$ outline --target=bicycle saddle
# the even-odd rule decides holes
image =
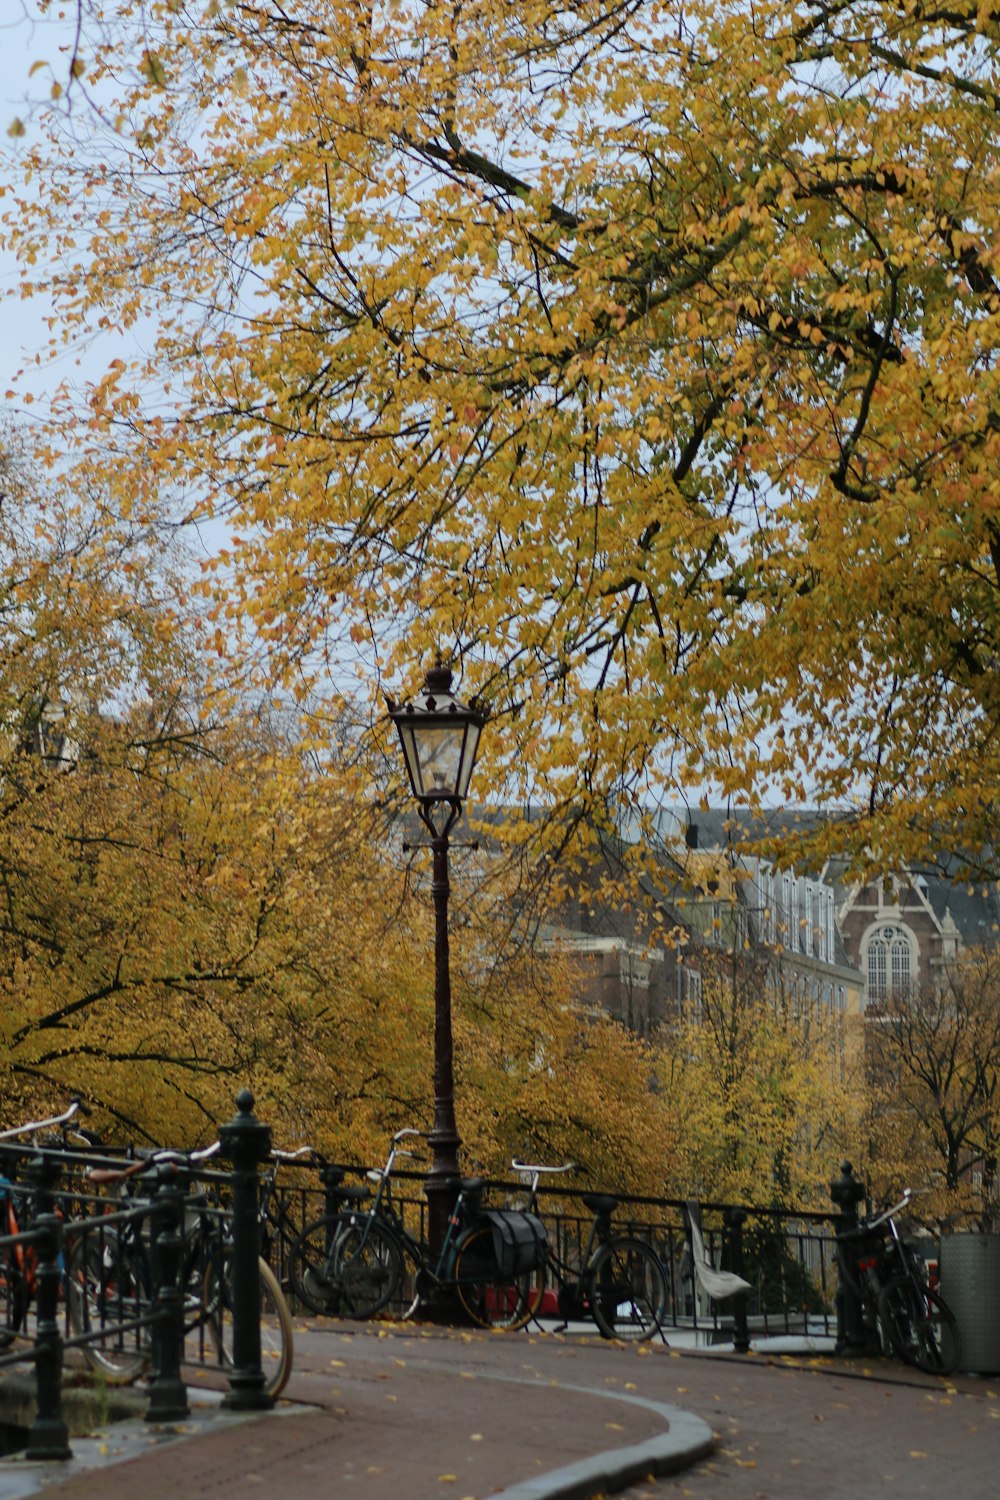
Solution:
[[[599,1193],[583,1193],[582,1201],[586,1207],[596,1214],[610,1214],[620,1203],[621,1199],[611,1194]]]
[[[329,1189],[332,1198],[348,1202],[359,1202],[370,1196],[370,1189],[361,1183],[356,1185],[339,1185]]]
[[[448,1188],[464,1194],[470,1194],[478,1192],[483,1189],[486,1180],[481,1177],[456,1177],[448,1179],[447,1184]]]

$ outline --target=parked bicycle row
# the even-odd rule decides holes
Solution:
[[[687,1316],[693,1325],[699,1299],[711,1305],[732,1302],[731,1329],[736,1347],[749,1348],[749,1318],[768,1331],[768,1291],[780,1293],[780,1309],[769,1309],[772,1328],[796,1309],[800,1332],[831,1332],[835,1322],[840,1352],[887,1353],[931,1373],[950,1373],[961,1365],[961,1342],[954,1316],[931,1280],[928,1264],[907,1242],[896,1219],[914,1197],[909,1189],[897,1206],[867,1220],[842,1215],[832,1234],[828,1216],[817,1216],[825,1233],[797,1232],[798,1246],[816,1253],[795,1259],[775,1232],[758,1238],[752,1255],[744,1243],[745,1207],[722,1210],[728,1230],[728,1270],[715,1265],[703,1239],[699,1205],[685,1202],[683,1235],[665,1234],[641,1200],[631,1200],[631,1212],[646,1209],[645,1222],[618,1228],[611,1216],[628,1201],[620,1195],[577,1191],[590,1222],[543,1214],[538,1185],[544,1179],[554,1185],[584,1171],[577,1162],[551,1166],[512,1160],[512,1169],[528,1184],[519,1208],[483,1208],[483,1179],[455,1179],[455,1205],[444,1241],[434,1254],[408,1227],[392,1186],[397,1160],[416,1158],[409,1145],[421,1132],[403,1129],[393,1137],[385,1166],[367,1172],[371,1186],[343,1187],[326,1172],[328,1199],[325,1214],[308,1225],[291,1247],[289,1275],[299,1297],[316,1314],[367,1319],[389,1309],[406,1318],[445,1294],[453,1295],[469,1320],[482,1326],[518,1329],[544,1318],[557,1326],[591,1318],[604,1337],[643,1341],[681,1323],[680,1305],[693,1309]],[[755,1271],[756,1284],[741,1273]]]
[[[405,1144],[422,1134],[409,1128],[394,1135],[385,1167],[369,1172],[373,1187],[338,1187],[341,1202],[305,1228],[291,1249],[290,1280],[304,1304],[315,1313],[368,1319],[391,1307],[405,1317],[419,1316],[421,1309],[451,1296],[469,1321],[479,1326],[517,1330],[542,1313],[546,1289],[555,1283],[564,1318],[591,1316],[604,1337],[633,1340],[651,1338],[663,1324],[667,1302],[666,1276],[659,1258],[646,1242],[614,1232],[611,1216],[621,1200],[613,1195],[583,1193],[583,1201],[592,1214],[590,1232],[580,1260],[573,1264],[562,1258],[539,1213],[539,1178],[580,1172],[572,1161],[555,1167],[512,1161],[512,1169],[531,1179],[524,1207],[484,1207],[485,1181],[475,1176],[454,1179],[454,1204],[442,1244],[433,1248],[409,1230],[393,1198],[393,1172],[397,1159],[416,1157]]]
[[[258,1268],[263,1309],[262,1333],[269,1391],[280,1391],[290,1367],[291,1326],[285,1290],[306,1309],[321,1315],[368,1318],[391,1306],[403,1316],[413,1316],[446,1293],[470,1321],[484,1327],[519,1328],[540,1311],[546,1276],[559,1276],[563,1300],[590,1314],[606,1337],[649,1337],[658,1329],[666,1303],[666,1283],[659,1261],[646,1244],[612,1234],[611,1212],[618,1201],[607,1195],[584,1195],[594,1210],[589,1243],[578,1271],[560,1259],[537,1213],[537,1183],[541,1173],[573,1171],[572,1163],[556,1169],[517,1167],[533,1174],[530,1209],[484,1208],[482,1179],[459,1178],[445,1242],[434,1251],[407,1229],[391,1198],[396,1156],[415,1158],[402,1144],[420,1133],[409,1129],[394,1137],[385,1167],[371,1173],[375,1188],[344,1183],[344,1169],[332,1167],[307,1148],[273,1152],[262,1178],[258,1222],[261,1250],[273,1255],[284,1244],[284,1292],[263,1254]],[[59,1146],[67,1164],[84,1167],[84,1184],[59,1194],[64,1226],[61,1271],[68,1326],[89,1360],[109,1381],[132,1381],[148,1368],[151,1342],[148,1319],[154,1280],[149,1216],[140,1210],[151,1181],[169,1167],[197,1177],[200,1192],[187,1196],[178,1281],[183,1300],[185,1335],[211,1342],[224,1363],[227,1357],[229,1240],[223,1201],[212,1189],[225,1186],[226,1178],[209,1170],[218,1144],[198,1153],[150,1152],[131,1160],[87,1165],[66,1139]],[[323,1182],[325,1212],[296,1233],[291,1231],[288,1198],[279,1198],[276,1181],[283,1165],[316,1164]],[[16,1242],[9,1247],[3,1269],[4,1337],[12,1340],[25,1325],[32,1273],[30,1252]],[[20,1196],[9,1175],[3,1197],[11,1224]],[[44,1124],[70,1124],[66,1116]]]
[[[860,1298],[870,1353],[872,1339],[926,1369],[954,1369],[961,1358],[954,1322],[918,1259],[907,1251],[891,1214],[836,1238],[827,1215],[801,1215],[792,1234],[768,1210],[744,1233],[748,1210],[701,1206],[714,1225],[703,1236],[699,1206],[592,1192],[578,1183],[582,1167],[511,1161],[520,1182],[496,1184],[472,1176],[453,1180],[454,1205],[442,1245],[427,1245],[418,1199],[405,1197],[420,1164],[421,1132],[411,1128],[395,1133],[384,1165],[364,1171],[331,1164],[309,1146],[269,1152],[263,1164],[256,1218],[259,1257],[256,1278],[264,1388],[272,1396],[282,1389],[291,1368],[292,1308],[331,1318],[412,1317],[449,1307],[477,1326],[515,1330],[533,1322],[558,1327],[587,1318],[608,1338],[644,1340],[683,1325],[749,1347],[749,1331],[829,1331],[845,1319],[844,1296]],[[4,1319],[0,1343],[10,1343],[26,1331],[32,1286],[32,1250],[15,1242],[21,1196],[6,1140],[50,1134],[45,1150],[59,1153],[74,1184],[59,1195],[63,1228],[59,1267],[68,1337],[110,1381],[132,1380],[148,1370],[154,1342],[155,1275],[149,1192],[167,1171],[182,1175],[187,1185],[175,1278],[188,1356],[232,1365],[232,1237],[228,1175],[212,1170],[219,1143],[201,1152],[112,1153],[75,1133],[77,1111],[0,1134],[0,1168],[7,1157],[7,1175],[0,1188],[9,1240],[1,1267]],[[871,1251],[881,1234],[895,1259],[887,1272],[888,1256]],[[554,1193],[562,1199],[560,1214],[550,1212]]]

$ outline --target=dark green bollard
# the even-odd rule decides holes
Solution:
[[[164,1166],[154,1198],[152,1211],[153,1245],[154,1310],[158,1317],[152,1328],[153,1375],[150,1384],[150,1402],[144,1417],[147,1423],[181,1421],[190,1415],[186,1386],[181,1373],[184,1337],[184,1293],[179,1283],[183,1244],[185,1189],[179,1174]]]
[[[270,1409],[275,1402],[265,1391],[266,1377],[261,1363],[259,1258],[260,1250],[259,1204],[260,1200],[259,1165],[271,1152],[270,1130],[253,1115],[253,1095],[245,1089],[236,1098],[238,1117],[219,1130],[223,1156],[231,1163],[233,1180],[232,1199],[233,1243],[229,1272],[233,1317],[233,1367],[229,1374],[230,1391],[221,1403],[228,1409],[242,1411]]]
[[[54,1209],[53,1191],[62,1170],[58,1162],[39,1156],[30,1164],[28,1179],[34,1191],[34,1209],[32,1226],[41,1236],[36,1243],[37,1263],[37,1318],[35,1358],[37,1415],[29,1431],[25,1457],[34,1460],[68,1460],[73,1456],[68,1441],[68,1428],[62,1417],[61,1400],[61,1382],[63,1359],[63,1343],[57,1313],[62,1275],[59,1264],[62,1241],[62,1224]]]
[[[326,1163],[321,1168],[319,1174],[321,1182],[324,1188],[324,1213],[329,1218],[333,1218],[344,1209],[344,1199],[341,1192],[341,1188],[346,1174],[341,1166],[331,1163]]]
[[[724,1221],[727,1232],[727,1269],[746,1280],[743,1239],[743,1225],[747,1217],[746,1210],[738,1206],[725,1209]],[[748,1321],[748,1292],[738,1292],[733,1300],[733,1343],[735,1352],[748,1353],[750,1349],[750,1341]]]
[[[866,1189],[854,1176],[851,1162],[844,1161],[841,1168],[841,1176],[830,1184],[831,1199],[838,1211],[835,1229],[838,1239],[839,1286],[836,1297],[837,1321],[837,1339],[834,1353],[854,1356],[865,1354],[866,1344],[862,1300],[857,1282],[857,1264],[859,1240],[852,1236],[858,1227],[858,1206],[866,1195]]]

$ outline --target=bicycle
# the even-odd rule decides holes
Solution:
[[[400,1302],[402,1318],[414,1317],[422,1306],[442,1293],[453,1294],[466,1317],[479,1327],[513,1329],[523,1327],[530,1318],[533,1298],[532,1271],[513,1264],[505,1267],[497,1252],[496,1221],[505,1215],[482,1210],[483,1179],[457,1177],[453,1183],[456,1197],[443,1244],[435,1256],[407,1230],[392,1200],[391,1176],[396,1160],[402,1156],[420,1160],[400,1145],[406,1138],[423,1136],[417,1129],[403,1129],[393,1136],[385,1166],[367,1174],[376,1187],[373,1196],[365,1186],[337,1188],[345,1206],[340,1212],[324,1215],[306,1227],[293,1252],[292,1277],[309,1309],[321,1315],[368,1319],[383,1311],[394,1299]]]
[[[3,1325],[0,1329],[0,1347],[8,1347],[25,1324],[30,1298],[34,1289],[33,1256],[23,1245],[15,1244],[8,1248],[0,1263],[0,1298],[3,1310]],[[16,1184],[11,1176],[3,1175],[0,1179],[0,1234],[15,1236],[21,1233],[15,1194]]]
[[[107,1338],[82,1344],[88,1362],[113,1384],[131,1383],[145,1373],[151,1359],[147,1327],[140,1326],[134,1343],[125,1343],[121,1324],[134,1323],[151,1313],[153,1305],[153,1277],[147,1218],[137,1222],[126,1221],[78,1238],[68,1264],[70,1324],[78,1335],[108,1326]],[[204,1193],[188,1200],[179,1284],[185,1288],[185,1336],[206,1328],[223,1368],[232,1368],[232,1295],[228,1263],[230,1244]],[[266,1394],[277,1397],[291,1374],[293,1348],[292,1315],[271,1266],[262,1257],[258,1264],[261,1308],[261,1354]],[[218,1141],[204,1151],[186,1154],[170,1151],[157,1151],[123,1168],[94,1168],[87,1174],[94,1185],[116,1185],[126,1202],[132,1200],[133,1180],[164,1165],[179,1170],[210,1160],[220,1148]]]
[[[13,1243],[0,1260],[0,1298],[3,1304],[4,1320],[0,1333],[0,1347],[7,1347],[25,1326],[31,1301],[36,1291],[34,1250],[20,1243]],[[86,1112],[81,1100],[74,1098],[63,1114],[41,1121],[35,1121],[0,1132],[0,1142],[12,1141],[27,1135],[38,1135],[47,1130],[61,1131],[60,1149],[69,1149],[69,1126],[79,1113]],[[16,1237],[20,1232],[18,1193],[22,1190],[11,1175],[0,1175],[0,1233]],[[19,1155],[19,1151],[9,1169],[12,1174]],[[89,1137],[80,1134],[80,1139],[89,1142]]]
[[[290,1226],[291,1211],[287,1202],[280,1198],[277,1191],[277,1178],[282,1165],[302,1162],[307,1158],[320,1165],[322,1175],[328,1169],[321,1155],[312,1146],[304,1145],[291,1150],[274,1148],[271,1153],[270,1164],[261,1172],[259,1217],[261,1257],[273,1270],[284,1292],[297,1290],[291,1275],[291,1253],[299,1233],[298,1229]]]
[[[886,1342],[899,1359],[927,1373],[951,1375],[961,1365],[961,1339],[955,1316],[939,1292],[929,1285],[921,1261],[902,1236],[895,1217],[908,1206],[914,1193],[907,1187],[900,1202],[874,1218],[862,1219],[856,1227],[837,1236],[837,1252],[841,1275],[861,1300],[867,1328],[881,1332],[880,1345],[884,1352]],[[857,1243],[852,1269],[846,1249],[849,1242]]]
[[[649,1244],[633,1236],[615,1234],[610,1219],[622,1200],[612,1194],[586,1192],[580,1197],[593,1216],[586,1245],[577,1266],[562,1258],[548,1240],[542,1273],[558,1285],[558,1311],[564,1327],[572,1320],[590,1315],[604,1338],[640,1342],[654,1337],[665,1321],[668,1298],[667,1280],[661,1261]],[[556,1167],[514,1161],[511,1168],[531,1178],[528,1196],[528,1210],[537,1212],[539,1178],[584,1171],[578,1163],[568,1161]],[[542,1303],[540,1291],[529,1313],[537,1320]]]

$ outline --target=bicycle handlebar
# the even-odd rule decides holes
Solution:
[[[297,1148],[291,1149],[272,1148],[271,1157],[278,1162],[292,1161],[307,1156],[311,1156],[321,1161],[320,1153],[310,1145],[305,1144]]]
[[[219,1153],[221,1149],[221,1140],[216,1140],[209,1147],[187,1153],[168,1149],[154,1152],[150,1159],[152,1164],[169,1163],[181,1165],[194,1162],[195,1163],[210,1159]]]
[[[912,1189],[906,1188],[899,1203],[885,1210],[876,1218],[863,1221],[865,1229],[873,1229],[892,1218],[908,1206],[913,1195]]]
[[[538,1176],[544,1174],[560,1174],[568,1172],[581,1172],[586,1169],[579,1163],[575,1161],[567,1161],[559,1166],[550,1166],[527,1164],[513,1158],[511,1164],[513,1170]]]
[[[30,1122],[24,1125],[0,1132],[0,1141],[15,1138],[22,1135],[34,1134],[44,1130],[66,1125],[79,1113],[90,1113],[79,1099],[73,1099],[63,1115],[40,1121]]]
[[[900,1202],[891,1207],[886,1209],[876,1217],[860,1219],[855,1228],[840,1233],[837,1238],[844,1239],[859,1236],[874,1230],[893,1218],[908,1206],[914,1194],[912,1188],[906,1188]]]
[[[180,1166],[207,1160],[216,1155],[221,1149],[221,1142],[217,1140],[207,1148],[186,1153],[168,1149],[156,1151],[123,1168],[91,1168],[87,1174],[88,1180],[96,1185],[119,1183],[162,1165]]]
[[[391,1138],[389,1153],[384,1167],[369,1169],[367,1175],[370,1181],[384,1181],[390,1177],[397,1157],[405,1157],[420,1161],[425,1159],[417,1154],[401,1149],[399,1143],[405,1139],[415,1137],[423,1139],[427,1136],[426,1132],[411,1127],[407,1127],[396,1132]]]

